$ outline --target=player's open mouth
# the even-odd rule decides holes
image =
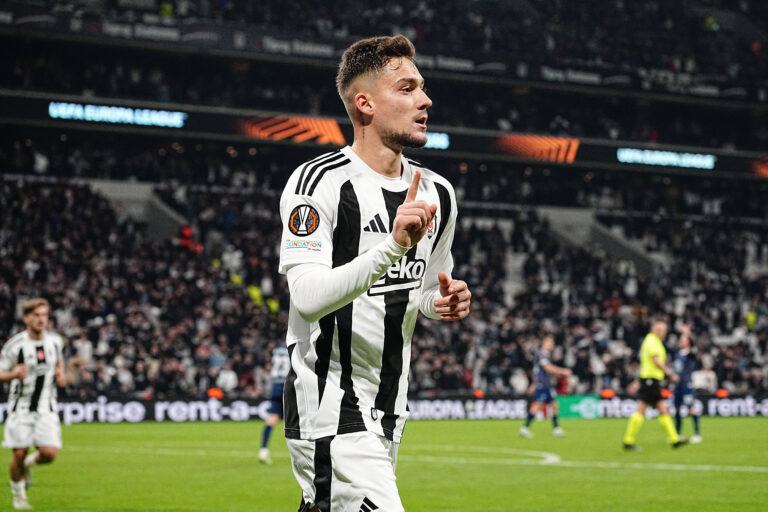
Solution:
[[[417,118],[415,122],[420,125],[426,128],[427,117],[425,114],[424,116]]]

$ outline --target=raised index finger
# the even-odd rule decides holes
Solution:
[[[404,202],[414,202],[418,191],[421,173],[419,170],[415,170],[412,180],[410,185]]]

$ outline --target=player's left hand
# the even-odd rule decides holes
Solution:
[[[67,385],[67,381],[66,376],[63,372],[59,372],[57,371],[54,376],[56,382],[59,387],[64,387]]]
[[[467,283],[461,280],[453,280],[444,272],[439,272],[438,276],[441,298],[434,301],[435,311],[441,315],[441,320],[448,321],[460,320],[468,316],[470,309],[470,305],[471,293],[468,289]]]

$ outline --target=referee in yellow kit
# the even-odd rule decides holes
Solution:
[[[638,450],[635,442],[637,434],[645,419],[645,412],[648,406],[655,407],[659,412],[658,419],[668,438],[673,448],[677,448],[687,443],[687,439],[680,439],[675,429],[672,419],[669,414],[668,406],[661,393],[661,381],[667,376],[672,382],[676,382],[680,379],[666,364],[666,351],[662,341],[667,333],[668,327],[665,321],[658,320],[653,323],[651,330],[646,336],[641,346],[640,353],[640,389],[638,393],[639,398],[637,411],[630,416],[623,442],[624,450]]]

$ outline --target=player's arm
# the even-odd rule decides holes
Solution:
[[[569,376],[573,373],[571,369],[562,367],[550,363],[541,366],[548,373],[560,377],[565,377]]]
[[[453,258],[450,250],[453,242],[457,215],[457,205],[453,194],[451,191],[451,213],[437,246],[431,255],[425,275],[425,280],[420,301],[420,310],[426,317],[448,321],[453,321],[463,319],[470,313],[471,294],[465,281],[453,279],[451,273],[453,266]]]
[[[59,359],[56,364],[54,376],[56,383],[59,387],[64,387],[67,385],[67,381],[66,374],[64,370],[63,362]]]
[[[55,367],[54,375],[54,379],[56,383],[59,387],[65,387],[67,383],[66,373],[64,369],[63,356],[63,351],[64,341],[60,336],[56,343],[57,361]]]
[[[414,245],[419,242],[426,232],[428,226],[435,214],[437,207],[416,199],[421,174],[417,171],[414,176],[403,203],[399,206],[393,225],[392,233],[382,242],[367,252],[358,256],[348,263],[334,268],[318,263],[302,263],[291,266],[287,271],[287,276],[292,302],[304,320],[314,322],[349,303],[366,291],[397,261]]]
[[[18,357],[18,352],[12,353],[8,350],[6,345],[0,353],[0,382],[7,382],[16,379],[24,379],[27,375],[26,365],[16,362]]]
[[[652,360],[656,366],[662,370],[665,374],[667,378],[668,378],[673,382],[678,382],[679,378],[677,374],[673,372],[671,368],[665,363],[667,362],[662,362],[660,357],[657,353],[652,356]]]
[[[2,355],[0,355],[0,382],[7,382],[16,379],[24,379],[27,375],[26,365],[22,363],[12,364],[11,361],[15,360],[3,351]]]
[[[17,364],[13,370],[0,370],[0,382],[7,382],[16,379],[22,379],[26,378],[27,374],[26,366],[22,363],[23,364]]]

